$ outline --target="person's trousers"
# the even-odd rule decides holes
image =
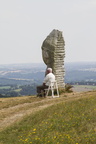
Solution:
[[[37,95],[42,97],[43,96],[47,95],[45,93],[45,89],[47,89],[49,87],[45,85],[40,85],[38,86],[37,87]]]

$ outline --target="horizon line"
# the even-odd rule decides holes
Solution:
[[[16,63],[1,63],[0,65],[18,65],[23,64],[21,65],[26,64],[43,64],[47,65],[43,62],[20,62]],[[67,63],[95,63],[96,61],[65,61],[64,64]]]

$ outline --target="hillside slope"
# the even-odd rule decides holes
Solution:
[[[9,126],[13,125],[14,124],[19,121],[20,121],[25,117],[31,114],[41,110],[47,107],[49,107],[58,103],[68,101],[74,101],[81,98],[84,98],[92,96],[96,96],[96,91],[91,91],[89,92],[81,92],[65,93],[61,95],[60,94],[60,98],[54,98],[54,99],[51,97],[43,98],[39,98],[35,96],[18,97],[14,98],[4,98],[6,99],[2,98],[0,100],[0,131],[1,131],[8,127]]]

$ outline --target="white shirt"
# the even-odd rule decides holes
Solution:
[[[53,73],[49,73],[49,75],[48,73],[44,79],[43,83],[45,83],[48,87],[50,83],[50,82],[54,82],[55,80],[55,75]]]

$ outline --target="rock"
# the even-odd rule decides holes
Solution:
[[[54,74],[55,74],[58,85],[59,88],[63,88],[65,87],[64,78],[65,73],[64,64],[65,50],[64,45],[65,47],[65,42],[61,31],[57,30],[54,29],[47,37],[44,41],[41,48],[42,48],[42,55],[44,63],[47,65],[47,68],[50,67],[52,68]]]

